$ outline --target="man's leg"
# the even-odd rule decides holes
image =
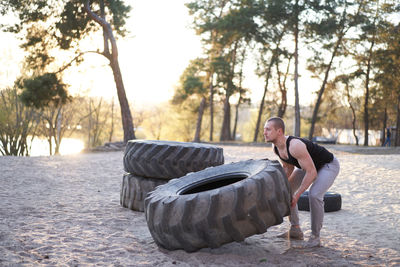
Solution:
[[[305,175],[305,171],[301,169],[295,168],[293,172],[293,178],[290,184],[292,194],[297,191],[297,190],[300,186]],[[291,207],[289,219],[292,226],[298,227],[299,225],[298,205],[296,203],[296,206],[292,208]]]
[[[302,239],[303,239],[303,234],[300,228],[298,209],[298,208],[297,204],[296,206],[290,209],[290,213],[289,220],[291,224],[291,226],[290,230],[286,233],[280,235],[279,237],[285,238]],[[301,170],[302,169],[295,168],[293,172],[294,177],[292,181],[290,182],[291,192],[294,193],[299,187],[300,186],[305,174],[305,171]]]
[[[310,214],[311,218],[311,222],[312,238],[319,239],[314,243],[319,245],[319,241],[320,231],[322,227],[324,215],[324,204],[323,200],[324,196],[327,191],[332,185],[340,170],[340,166],[338,161],[335,157],[332,162],[323,166],[318,172],[317,178],[312,185],[309,191]]]

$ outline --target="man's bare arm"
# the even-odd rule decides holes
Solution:
[[[281,162],[283,169],[286,174],[287,177],[290,183],[291,180],[291,176],[293,172],[294,168],[294,166],[285,162],[281,160]]]
[[[307,190],[308,187],[313,183],[317,176],[317,171],[310,155],[308,152],[305,144],[299,140],[293,139],[290,144],[289,151],[293,157],[295,157],[299,163],[300,167],[305,171],[305,175],[302,182],[300,186],[293,196],[292,206],[296,205],[297,202],[302,193]]]

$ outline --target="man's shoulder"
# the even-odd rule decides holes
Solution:
[[[298,137],[292,136],[288,136],[289,142],[289,143],[291,146],[294,145],[299,145],[304,144],[306,143],[302,140],[303,139]]]
[[[306,149],[306,144],[300,139],[295,137],[291,139],[290,138],[289,145],[289,150],[291,153],[294,152],[302,151],[305,147]]]

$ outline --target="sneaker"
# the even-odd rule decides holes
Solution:
[[[303,240],[304,238],[304,237],[303,233],[299,227],[291,227],[289,231],[284,233],[280,235],[277,236],[280,238],[286,238],[290,239]]]
[[[304,248],[310,248],[319,247],[321,246],[320,239],[319,237],[312,234],[306,243],[305,242]]]

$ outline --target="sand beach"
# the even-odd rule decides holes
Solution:
[[[265,234],[251,236],[241,243],[234,242],[215,249],[205,248],[193,253],[188,253],[182,250],[170,251],[158,247],[154,242],[147,227],[144,214],[121,207],[119,201],[123,170],[123,151],[88,153],[65,156],[39,157],[0,157],[0,266],[279,266],[400,266],[400,150],[391,148],[363,149],[346,146],[328,146],[341,163],[341,171],[330,191],[341,194],[343,203],[341,211],[325,213],[324,226],[321,233],[322,247],[307,249],[297,248],[300,241],[290,241],[275,237],[289,228],[287,217],[281,225],[269,228]],[[226,163],[249,159],[276,158],[270,147],[245,145],[222,145]],[[301,226],[307,236],[310,232],[309,212],[300,211]]]

